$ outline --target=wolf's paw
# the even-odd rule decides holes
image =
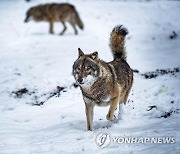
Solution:
[[[93,131],[93,128],[89,126],[87,126],[87,131]]]
[[[107,121],[108,120],[110,120],[110,115],[108,113],[106,116]]]
[[[54,34],[54,32],[52,31],[50,31],[49,34]]]
[[[116,117],[115,115],[112,117],[109,116],[109,114],[107,114],[106,118],[109,122],[110,121],[114,123],[117,123],[119,119],[117,115]]]
[[[115,117],[111,117],[110,114],[107,114],[106,117],[107,120],[112,121],[113,121],[113,118]]]

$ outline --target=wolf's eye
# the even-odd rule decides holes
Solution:
[[[79,67],[78,66],[76,70],[79,72],[80,72],[81,68]]]
[[[88,71],[92,68],[89,66],[88,66],[84,68],[86,69],[84,70]]]

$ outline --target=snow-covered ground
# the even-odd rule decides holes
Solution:
[[[28,3],[22,0],[0,0],[0,27],[1,31],[0,36],[0,154],[34,154],[41,153],[45,154],[70,153],[142,153],[146,154],[150,153],[167,154],[180,152],[180,73],[161,75],[151,79],[146,79],[140,74],[161,69],[180,67],[180,2],[176,1],[113,1],[69,0],[67,1],[75,5],[85,26],[85,31],[79,31],[79,35],[75,36],[72,28],[68,24],[68,29],[64,36],[58,35],[62,28],[61,24],[57,23],[55,27],[55,35],[48,35],[48,23],[43,22],[39,23],[32,22],[25,24],[23,21],[25,17],[25,13],[28,8],[39,3],[52,2],[52,0],[33,0]],[[132,68],[141,71],[134,74],[134,83],[132,91],[129,97],[129,102],[124,108],[122,120],[117,123],[111,124],[105,119],[108,108],[95,107],[94,132],[86,132],[86,124],[83,100],[79,89],[73,87],[74,80],[71,74],[73,62],[77,57],[77,48],[80,47],[87,53],[98,51],[101,58],[107,61],[113,60],[109,48],[109,35],[113,27],[119,24],[123,24],[129,29],[129,33],[126,44],[128,62]],[[175,143],[169,144],[155,144],[151,143],[141,144],[111,144],[107,147],[103,149],[98,148],[95,141],[97,135],[104,132],[109,132],[111,136],[130,137],[175,137]],[[66,87],[61,93],[59,97],[51,95],[57,91],[57,86]],[[17,97],[15,92],[25,87],[28,92]],[[178,37],[174,39],[169,38],[173,30],[177,33]],[[39,102],[44,102],[44,105],[37,106]],[[155,107],[148,111],[150,105]]]

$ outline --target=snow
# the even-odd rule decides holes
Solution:
[[[86,131],[86,123],[83,99],[79,88],[73,88],[74,79],[72,75],[72,65],[78,55],[77,47],[79,47],[86,53],[98,51],[101,58],[107,61],[113,60],[109,47],[109,35],[114,26],[121,24],[128,28],[129,34],[126,41],[127,57],[127,61],[133,69],[138,69],[141,73],[169,68],[180,67],[180,29],[180,3],[177,1],[107,1],[75,0],[77,1],[68,0],[68,2],[75,5],[85,26],[84,31],[78,30],[79,35],[75,36],[72,28],[69,26],[63,37],[58,35],[62,29],[62,25],[58,22],[55,26],[55,35],[48,35],[48,23],[43,22],[41,23],[30,22],[26,24],[23,22],[26,10],[30,7],[40,3],[51,2],[51,0],[33,0],[28,3],[22,0],[6,1],[0,1],[0,27],[1,31],[0,36],[0,130],[0,153],[5,154],[48,153],[46,154],[67,153],[158,153],[180,153],[180,122],[179,118],[180,102],[180,72],[173,75],[164,75],[151,79],[146,79],[138,73],[134,73],[134,82],[132,90],[129,97],[130,101],[123,109],[122,119],[117,123],[111,123],[106,120],[107,107],[95,107],[94,124],[94,131],[90,132]],[[111,136],[142,137],[175,137],[175,144],[111,144],[103,149],[98,148],[95,141],[97,135],[103,132],[109,132]],[[59,97],[56,95],[46,100],[49,95],[56,90],[56,86],[65,87],[65,92],[61,92]],[[11,93],[23,88],[27,88],[30,94],[23,94],[21,98],[17,98],[15,94]],[[174,30],[179,36],[175,39],[168,39]],[[42,106],[33,105],[42,101],[46,101]],[[163,116],[168,112],[172,113],[169,117],[165,118]],[[149,106],[157,106],[148,112]]]

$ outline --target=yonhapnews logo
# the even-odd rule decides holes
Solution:
[[[100,148],[104,148],[110,145],[111,144],[149,144],[147,143],[152,144],[171,144],[175,143],[175,138],[173,137],[159,137],[161,136],[155,137],[126,137],[128,136],[119,137],[111,136],[110,133],[106,132],[102,132],[104,133],[100,133],[96,136],[96,140],[95,141],[98,147]]]
[[[110,145],[111,141],[111,137],[109,133],[107,132],[105,133],[101,133],[96,136],[96,143],[99,148],[104,148]]]

